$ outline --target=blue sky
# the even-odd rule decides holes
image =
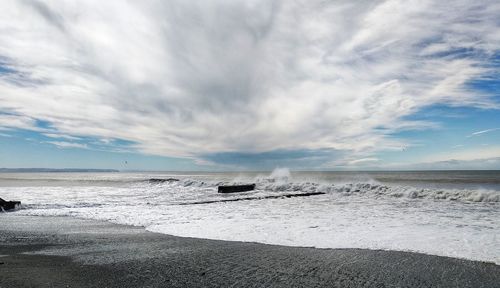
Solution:
[[[500,169],[500,5],[495,1],[455,1],[451,4],[440,1],[219,1],[143,1],[139,2],[103,1],[8,1],[0,3],[4,15],[0,22],[0,167],[107,168],[131,170],[271,170],[276,167],[304,170],[492,169]]]

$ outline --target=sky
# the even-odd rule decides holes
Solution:
[[[268,170],[279,167],[301,170],[500,169],[500,1],[387,0],[383,1],[263,0],[71,1],[2,0],[0,7],[0,167],[105,168],[128,170]]]

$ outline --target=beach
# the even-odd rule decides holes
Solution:
[[[0,287],[246,287],[497,287],[500,282],[500,266],[490,263],[404,252],[355,249],[323,249],[283,246],[231,241],[224,241],[179,237],[149,232],[140,227],[113,224],[100,221],[63,217],[19,216],[15,212],[0,214]]]
[[[414,252],[500,264],[500,247],[498,243],[500,227],[500,172],[395,172],[381,173],[293,172],[280,170],[271,172],[243,173],[165,172],[147,173],[0,173],[0,198],[21,201],[23,205],[15,214],[29,216],[66,216],[143,227],[148,231],[175,236],[217,240],[248,242],[287,246],[342,249],[349,248]],[[256,183],[255,190],[237,193],[217,193],[218,185]]]

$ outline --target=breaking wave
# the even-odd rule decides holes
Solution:
[[[427,199],[448,200],[461,201],[484,202],[500,202],[500,191],[478,190],[442,189],[422,189],[406,186],[389,186],[380,184],[364,183],[351,183],[338,185],[332,184],[304,183],[293,183],[279,184],[271,183],[269,184],[263,184],[256,186],[260,189],[270,191],[301,191],[310,193],[314,192],[335,193],[341,194],[345,196],[358,195],[364,195],[382,197],[386,196],[399,198],[404,197],[414,199]]]
[[[289,182],[278,180],[278,181],[273,178],[264,178],[255,180],[257,192],[288,192],[319,193],[336,194],[340,196],[355,196],[384,197],[443,200],[456,201],[479,202],[500,202],[500,191],[481,189],[470,190],[466,189],[447,189],[425,188],[418,188],[410,186],[392,185],[386,185],[378,183],[345,183],[339,184],[307,182]],[[203,181],[192,179],[184,179],[177,182],[169,182],[164,185],[180,185],[186,187],[215,188],[219,185],[231,185],[249,183],[240,181],[231,182],[215,181]]]
[[[36,180],[22,181],[2,180],[8,184],[0,189],[0,197],[9,200],[19,200],[23,203],[15,213],[21,215],[66,216],[109,221],[115,223],[142,226],[151,231],[180,236],[237,241],[246,241],[289,246],[310,246],[324,248],[354,248],[411,251],[500,263],[498,244],[500,189],[480,189],[463,186],[438,188],[409,183],[385,182],[369,174],[351,175],[339,173],[326,175],[307,173],[291,173],[286,169],[277,169],[272,174],[257,173],[197,175],[162,174],[64,175],[26,175]],[[237,193],[218,193],[217,185],[256,183],[256,190]],[[456,176],[446,178],[447,183],[454,183]],[[480,182],[485,187],[498,187],[487,185],[490,181]],[[39,180],[51,182],[39,185]]]

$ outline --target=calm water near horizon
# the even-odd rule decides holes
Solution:
[[[437,171],[290,171],[290,178],[297,182],[347,183],[364,182],[375,182],[387,184],[394,184],[407,185],[422,188],[440,188],[487,189],[500,190],[500,170],[451,170],[447,171],[439,170]],[[92,172],[88,173],[74,172],[54,172],[34,173],[30,172],[14,173],[8,172],[0,173],[0,186],[49,185],[74,185],[74,183],[94,185],[100,184],[105,185],[118,185],[129,182],[139,181],[156,177],[168,177],[191,178],[210,181],[211,180],[230,181],[236,179],[252,180],[269,175],[273,171],[230,172],[181,171],[123,172]]]
[[[116,223],[142,226],[151,231],[181,236],[226,240],[247,241],[294,246],[310,246],[326,248],[358,248],[412,251],[500,263],[500,171],[428,171],[370,172],[291,172],[286,169],[277,169],[271,172],[124,172],[102,173],[0,173],[0,197],[7,200],[21,200],[23,208],[13,213],[21,215],[66,216],[109,221]],[[256,182],[256,190],[242,193],[217,194],[217,185]],[[274,197],[321,191],[321,195],[294,198]],[[150,182],[151,178],[162,179],[176,178],[180,181]]]

